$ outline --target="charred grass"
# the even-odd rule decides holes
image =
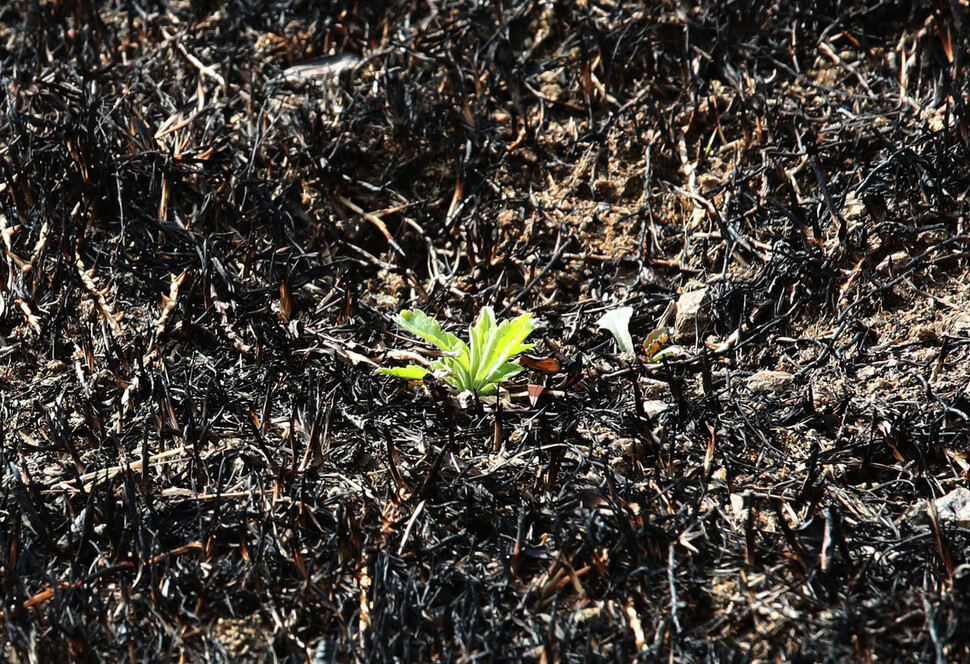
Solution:
[[[295,662],[966,661],[969,514],[939,499],[967,486],[970,307],[967,277],[967,20],[962,3],[670,2],[149,2],[7,2],[0,11],[0,572],[4,658],[10,661]],[[411,348],[392,323],[397,310],[420,307],[457,331],[483,307],[536,314],[538,348],[504,403],[459,405],[438,385],[401,385],[373,372]],[[708,289],[699,334],[681,341],[688,353],[659,363],[620,359],[594,321],[607,309],[630,304],[636,340],[675,320],[673,305],[684,291]]]

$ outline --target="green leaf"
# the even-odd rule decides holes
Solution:
[[[467,384],[468,380],[467,375],[467,371],[462,363],[458,358],[452,357],[444,357],[434,361],[430,364],[437,375],[441,376],[446,382],[460,391],[464,389],[463,385]]]
[[[530,320],[531,314],[524,314],[511,321],[506,321],[494,328],[494,316],[487,307],[483,310],[483,314],[487,311],[490,316],[492,327],[487,338],[483,340],[484,346],[481,351],[481,361],[478,368],[473,374],[473,381],[478,385],[495,382],[499,382],[502,378],[495,379],[508,360],[523,351],[534,347],[534,345],[521,343],[535,329]]]
[[[507,363],[503,365],[495,372],[491,376],[491,382],[500,383],[520,373],[523,369],[520,365],[513,363]]]
[[[407,380],[421,380],[430,372],[425,368],[415,365],[410,365],[405,367],[385,368],[379,368],[376,372]]]
[[[406,330],[432,343],[445,352],[458,352],[462,349],[466,349],[465,344],[454,335],[443,331],[439,323],[419,310],[403,310],[397,318],[397,322]]]
[[[494,313],[491,307],[485,306],[480,313],[476,323],[469,328],[470,350],[468,366],[468,371],[470,384],[466,388],[473,390],[477,387],[482,366],[486,360],[487,345],[495,327],[495,320]]]

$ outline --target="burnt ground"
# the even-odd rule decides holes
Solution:
[[[970,308],[968,280],[968,35],[965,3],[664,2],[323,2],[14,0],[0,7],[0,237],[3,243],[0,301],[0,559],[4,659],[11,661],[294,662],[966,661],[970,616],[970,516],[967,511]],[[373,371],[420,350],[393,322],[400,309],[420,307],[457,333],[487,304],[507,316],[533,312],[537,346],[500,403],[459,403],[439,384],[405,385]],[[634,340],[672,324],[684,353],[658,361],[617,356],[614,341],[595,324],[604,311],[631,305]],[[703,304],[693,318],[676,315],[683,293]]]

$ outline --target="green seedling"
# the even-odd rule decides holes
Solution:
[[[443,331],[439,323],[419,310],[405,310],[396,318],[399,325],[409,332],[433,344],[443,353],[442,357],[431,362],[430,370],[415,364],[399,368],[380,368],[377,372],[408,380],[421,380],[430,373],[437,375],[459,392],[471,392],[481,396],[495,395],[500,383],[519,373],[523,367],[509,360],[534,345],[522,343],[535,328],[530,321],[531,314],[523,314],[512,320],[497,324],[492,307],[483,307],[476,323],[469,327],[469,341],[467,345],[454,335]]]

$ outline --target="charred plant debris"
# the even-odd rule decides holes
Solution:
[[[382,2],[32,2],[13,0],[0,7],[0,568],[4,660],[19,662],[764,661],[966,661],[969,529],[961,502],[968,475],[968,188],[967,23],[960,3],[862,2]],[[486,306],[504,321],[531,311],[538,330],[503,403],[488,409],[458,409],[441,389],[415,395],[374,372],[397,349],[395,311],[421,308],[447,328],[467,324]],[[631,339],[668,329],[685,353],[651,362],[620,358],[595,321],[627,306]]]

